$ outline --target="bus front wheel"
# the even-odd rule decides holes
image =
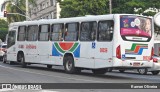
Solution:
[[[22,69],[23,68],[26,68],[27,64],[25,63],[25,59],[23,54],[18,54],[18,59],[21,64]]]

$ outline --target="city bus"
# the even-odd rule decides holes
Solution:
[[[79,72],[83,69],[90,69],[95,74],[105,74],[109,68],[113,67],[118,68],[137,68],[135,69],[141,68],[146,69],[153,66],[153,58],[152,60],[153,53],[154,30],[153,25],[153,19],[149,17],[139,16],[141,15],[125,14],[109,14],[107,15],[95,15],[79,17],[64,18],[58,19],[50,19],[30,21],[19,22],[11,23],[9,27],[7,57],[7,61],[20,63],[22,67],[26,67],[27,65],[34,64],[41,64],[45,65],[49,68],[52,68],[52,66],[64,66],[65,73],[72,73]]]

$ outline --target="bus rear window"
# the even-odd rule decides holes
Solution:
[[[150,18],[147,18],[135,16],[121,16],[120,19],[120,33],[123,39],[123,40],[136,41],[149,41],[151,39],[152,35],[152,22]]]

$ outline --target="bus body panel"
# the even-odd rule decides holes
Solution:
[[[112,61],[113,53],[113,42],[111,41],[109,42],[98,42],[96,43],[95,56],[95,68],[101,68],[112,67],[113,65],[112,66],[113,59]]]
[[[94,43],[96,42],[80,42],[80,50],[78,52],[81,54],[75,58],[77,59],[75,62],[75,66],[77,67],[81,67],[94,68],[94,66],[95,58],[94,60],[95,54],[95,48]]]

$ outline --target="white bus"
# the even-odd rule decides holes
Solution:
[[[19,22],[10,24],[9,29],[8,43],[7,58],[8,61],[20,62],[23,68],[27,65],[32,64],[42,64],[47,65],[48,68],[51,68],[53,65],[64,66],[65,71],[68,73],[74,73],[83,69],[90,69],[96,74],[102,74],[106,73],[107,69],[111,67],[124,68],[144,68],[146,69],[152,66],[153,62],[152,58],[153,52],[153,42],[154,38],[153,33],[153,22],[152,18],[141,16],[134,15],[130,14],[112,14],[108,15],[104,15],[90,16],[67,18],[57,19],[49,19],[45,20],[31,21]]]

